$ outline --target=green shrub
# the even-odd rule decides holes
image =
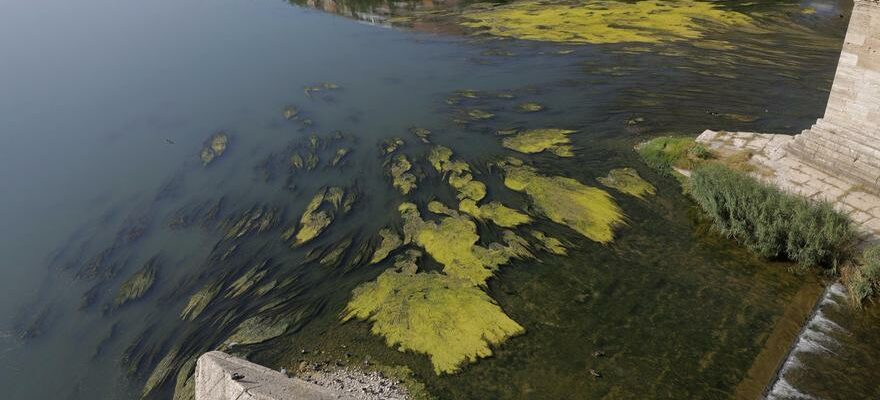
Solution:
[[[848,216],[834,210],[830,203],[816,202],[784,193],[774,187],[762,183],[743,173],[735,171],[719,163],[707,163],[693,171],[688,184],[688,191],[695,200],[712,219],[719,230],[742,243],[757,253],[768,258],[787,258],[805,267],[821,265],[835,269],[844,258],[846,250],[856,236]]]
[[[859,261],[858,265],[845,276],[844,281],[854,304],[859,305],[867,299],[880,291],[880,245],[876,245],[866,250]]]
[[[690,169],[699,164],[699,161],[711,158],[712,156],[710,151],[702,145],[695,142],[694,139],[686,137],[658,137],[647,142],[640,144],[636,150],[643,159],[649,166],[667,174],[672,174],[674,167],[686,169]]]

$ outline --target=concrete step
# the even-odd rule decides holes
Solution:
[[[880,140],[878,140],[876,136],[869,135],[861,131],[845,125],[829,122],[824,119],[819,119],[814,126],[824,131],[830,132],[836,135],[840,135],[874,150],[874,154],[878,154],[878,158],[880,158]]]
[[[796,137],[785,149],[788,153],[798,157],[805,163],[867,183],[875,184],[880,176],[880,158],[874,158],[867,153],[873,151],[843,137],[836,137],[827,133],[811,131]],[[854,148],[861,148],[862,153],[851,150]]]

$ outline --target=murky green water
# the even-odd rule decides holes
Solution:
[[[94,0],[83,2],[0,3],[0,49],[4,55],[0,79],[0,160],[2,234],[0,378],[12,398],[137,398],[148,380],[157,385],[151,397],[170,398],[177,380],[185,382],[191,357],[222,346],[241,323],[254,315],[287,322],[279,336],[261,343],[237,346],[229,350],[274,367],[294,369],[301,359],[407,366],[438,398],[729,398],[764,385],[742,383],[797,293],[816,289],[815,279],[787,273],[786,264],[759,260],[711,232],[673,181],[644,168],[631,149],[634,144],[660,134],[695,134],[707,128],[797,133],[823,112],[845,27],[848,4],[780,2],[741,8],[761,16],[766,32],[708,32],[705,40],[723,40],[735,47],[701,46],[699,40],[651,45],[571,45],[468,37],[448,21],[406,22],[413,30],[388,29],[308,9],[314,7],[388,25],[405,10],[449,9],[453,4],[304,4],[258,1],[124,3]],[[462,366],[460,373],[437,375],[426,355],[398,352],[370,331],[369,321],[339,322],[353,289],[378,277],[392,262],[367,265],[382,227],[403,228],[397,206],[406,200],[417,204],[426,220],[440,218],[425,209],[431,199],[457,209],[456,193],[425,159],[434,145],[448,146],[487,187],[488,198],[533,215],[533,223],[512,230],[524,238],[534,228],[564,241],[569,255],[551,255],[532,244],[536,257],[503,264],[484,290],[526,332],[492,347],[494,355]],[[600,245],[543,216],[524,194],[507,189],[496,162],[515,155],[546,175],[565,176],[595,188],[611,168],[633,167],[659,190],[644,201],[606,188],[627,217],[610,244]],[[338,186],[358,195],[350,211],[335,210],[333,223],[314,240],[294,249],[280,235],[299,219],[312,196],[324,186]],[[564,128],[573,130],[574,157],[562,158],[547,152],[525,156],[502,147],[498,129]],[[412,160],[418,188],[405,197],[392,187],[381,143],[395,136],[406,142],[397,152]],[[118,287],[155,256],[155,282],[141,299],[116,307]],[[218,130],[229,135],[228,149],[206,167],[198,157],[205,141]],[[180,318],[192,295],[205,287],[219,292],[196,317]],[[502,230],[486,220],[476,222],[481,246],[501,241]],[[314,170],[291,169],[292,153],[318,156]],[[267,224],[244,231],[234,223],[257,212]],[[867,393],[872,377],[859,374],[852,393]],[[534,114],[516,111],[522,102],[538,102],[547,108]],[[410,132],[411,127],[429,128],[428,144]],[[340,86],[307,93],[303,89],[326,81]],[[490,111],[495,117],[475,121],[469,110]],[[443,268],[426,255],[421,271]],[[870,321],[849,329],[870,336]],[[297,119],[283,118],[288,104],[298,109]],[[335,166],[330,163],[341,148],[351,150]],[[816,388],[817,397],[836,398],[835,391]],[[455,95],[464,89],[476,90],[475,99]],[[169,366],[167,375],[153,373],[157,365]],[[813,15],[798,12],[807,5],[819,11]]]

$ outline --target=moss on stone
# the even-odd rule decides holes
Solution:
[[[436,374],[457,372],[463,363],[492,355],[491,346],[502,343],[509,337],[523,333],[524,329],[514,321],[485,293],[466,279],[439,273],[410,273],[387,270],[374,281],[366,283],[355,289],[345,312],[344,320],[355,318],[372,321],[372,334],[384,336],[389,346],[395,346],[401,351],[411,351],[429,355]]]
[[[641,43],[655,43],[702,38],[705,32],[714,29],[744,29],[755,26],[752,18],[742,13],[726,10],[713,2],[689,0],[668,1],[662,0],[650,0],[635,2],[592,1],[584,3],[574,3],[559,1],[524,0],[467,12],[463,16],[461,24],[467,27],[483,30],[491,35],[521,39],[571,43],[591,43],[595,44],[632,42]]]
[[[606,186],[617,190],[623,193],[642,199],[647,195],[654,195],[656,191],[655,187],[648,182],[641,178],[637,171],[632,168],[620,168],[611,170],[606,177],[597,178],[599,182]]]
[[[615,227],[623,222],[623,212],[609,194],[603,190],[585,185],[571,178],[556,176],[549,177],[539,174],[535,169],[517,161],[500,163],[505,172],[504,185],[513,190],[526,193],[539,211],[554,222],[568,226],[588,238],[600,243],[608,243],[613,240]]]
[[[529,154],[537,153],[548,150],[561,157],[569,157],[573,155],[568,135],[577,132],[573,130],[555,129],[536,129],[519,132],[515,135],[506,137],[502,140],[502,146],[522,153]]]

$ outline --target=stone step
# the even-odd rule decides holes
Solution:
[[[806,163],[812,165],[818,169],[823,170],[869,184],[876,185],[879,177],[880,179],[880,166],[868,163],[861,159],[857,159],[852,155],[839,152],[827,147],[822,141],[803,140],[803,141],[793,141],[786,149],[788,153],[797,157]]]
[[[870,164],[876,164],[880,168],[880,150],[874,147],[854,140],[850,136],[822,131],[819,132],[813,131],[797,136],[793,143],[802,143],[813,142],[821,145],[836,153],[855,159],[863,159]]]
[[[829,122],[824,119],[819,119],[814,126],[831,133],[843,136],[851,140],[859,143],[875,150],[875,154],[878,154],[878,158],[880,158],[880,142],[877,138],[856,129],[854,129],[848,126]]]

